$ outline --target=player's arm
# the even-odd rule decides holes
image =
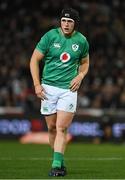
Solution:
[[[39,72],[39,62],[44,58],[44,54],[43,54],[36,49],[35,49],[32,55],[30,62],[30,69],[33,81],[34,86],[35,88],[35,92],[37,96],[43,100],[46,98],[45,96],[43,87],[41,86]]]
[[[87,73],[89,68],[89,55],[86,56],[86,57],[81,60],[81,63],[79,69],[79,73],[71,82],[71,83],[70,87],[71,91],[75,92],[73,91],[77,91],[83,79]]]

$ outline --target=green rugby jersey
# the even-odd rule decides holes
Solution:
[[[89,47],[89,45],[85,37],[79,32],[75,31],[73,35],[71,37],[67,37],[63,35],[60,28],[56,28],[49,31],[43,36],[36,46],[36,49],[40,52],[45,55],[44,59],[45,63],[42,75],[42,80],[41,78],[42,83],[58,87],[65,89],[69,89],[70,83],[73,78],[78,75],[78,69],[80,64],[80,60],[88,55]]]

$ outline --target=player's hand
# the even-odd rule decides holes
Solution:
[[[81,84],[83,77],[82,77],[79,75],[78,75],[71,81],[70,86],[70,90],[73,92],[77,91],[79,88]]]
[[[35,92],[38,98],[41,98],[39,99],[44,100],[48,98],[45,96],[45,92],[44,88],[40,85],[36,85],[35,88]]]

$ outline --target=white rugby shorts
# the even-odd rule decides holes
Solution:
[[[59,110],[67,112],[72,112],[73,114],[76,110],[77,100],[77,92],[73,92],[69,90],[71,89],[64,89],[53,86],[48,85],[44,84],[42,84],[42,85],[45,90],[45,95],[47,98],[47,100],[41,101],[41,114],[47,115],[55,113]]]

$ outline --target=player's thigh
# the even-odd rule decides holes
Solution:
[[[70,125],[73,119],[74,115],[74,113],[70,112],[62,111],[58,110],[57,113],[57,118],[56,127],[58,128],[67,129]]]
[[[62,111],[74,113],[76,112],[77,100],[77,92],[73,92],[69,90],[63,90],[63,91],[60,95],[57,105],[57,109],[58,111]]]
[[[57,93],[57,89],[56,91],[55,87],[44,84],[42,84],[43,87],[45,91],[45,93],[46,97],[48,98],[43,101],[41,101],[41,114],[46,115],[50,115],[56,113],[57,100],[58,98]]]
[[[49,129],[57,127],[56,126],[56,122],[57,114],[55,113],[50,115],[45,115],[45,118],[47,126]]]

